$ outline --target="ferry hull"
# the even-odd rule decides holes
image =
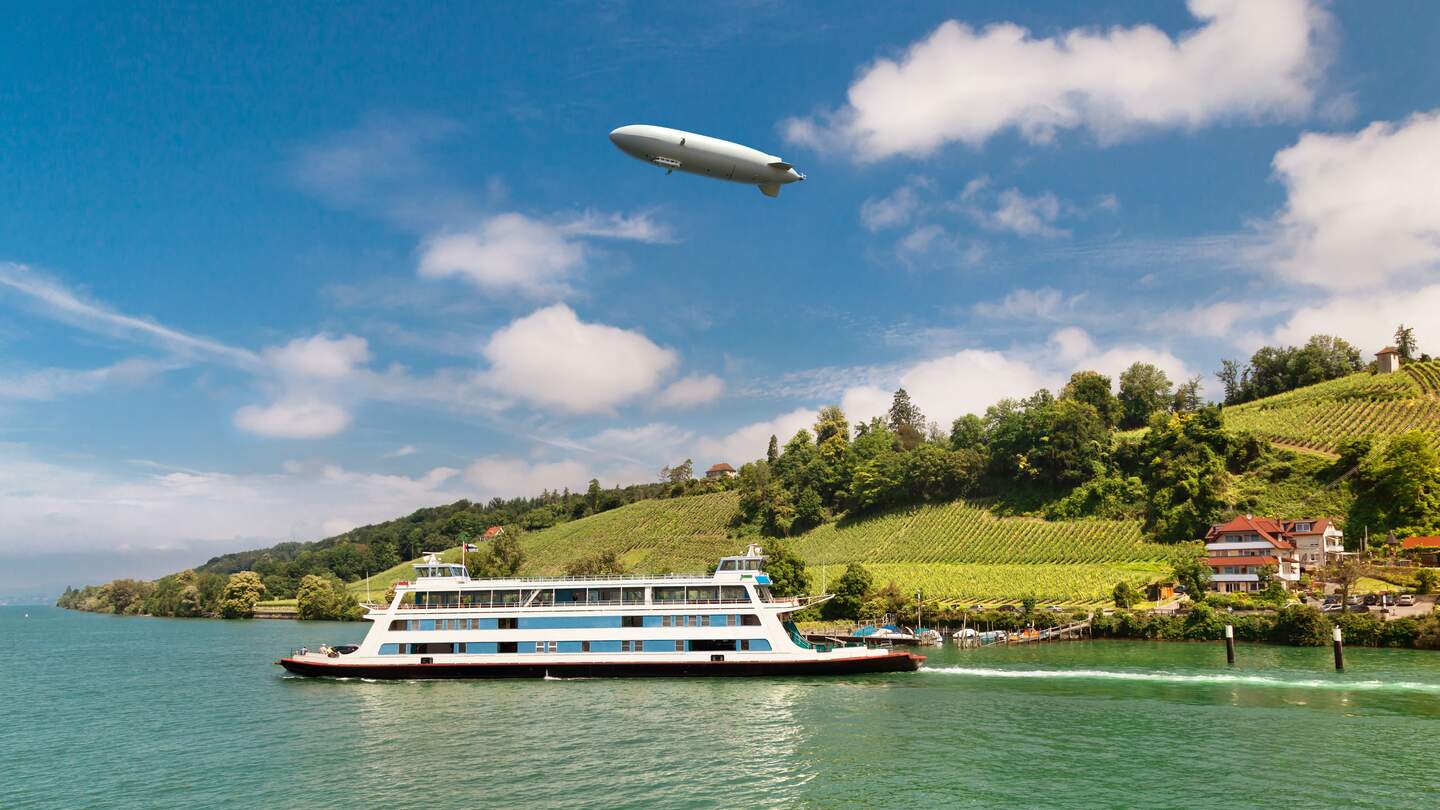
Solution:
[[[619,661],[524,663],[346,664],[284,658],[276,662],[290,672],[309,677],[358,678],[394,680],[432,679],[554,678],[814,676],[916,671],[926,658],[907,652],[896,652],[887,655],[832,659],[757,661],[696,661],[674,662]]]

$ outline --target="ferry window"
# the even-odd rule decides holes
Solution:
[[[549,589],[539,590],[535,589],[522,590],[522,603],[529,606],[539,606],[548,605],[553,603],[553,591]]]
[[[687,588],[687,601],[692,602],[717,602],[719,598],[717,587],[712,586],[706,587],[691,587]]]
[[[622,602],[628,604],[643,604],[645,601],[644,587],[628,587],[622,589]]]
[[[518,650],[518,646],[517,642],[499,642],[497,645],[497,653],[516,653]]]
[[[736,641],[732,640],[695,640],[690,642],[690,650],[697,652],[713,652],[734,651],[736,648]]]
[[[493,601],[497,604],[519,604],[519,594],[518,590],[508,590],[500,591],[498,590],[493,592]]]
[[[725,602],[740,602],[745,603],[750,601],[747,590],[742,586],[735,586],[727,585],[721,587],[721,600]]]
[[[558,644],[556,641],[542,641],[537,643],[537,652],[548,653],[552,653],[557,652]]]
[[[759,626],[760,624],[759,616],[752,614],[741,615],[741,624],[745,626]]]
[[[722,571],[733,571],[737,570],[736,560],[725,560],[720,563],[719,570]]]
[[[576,589],[557,589],[554,591],[556,603],[569,603],[584,602],[586,598],[586,590],[582,588]]]
[[[410,629],[408,620],[392,620],[390,627],[390,631],[405,631]]]
[[[757,586],[756,590],[759,597],[762,602],[768,602],[772,601],[772,596],[768,586]]]
[[[678,587],[670,586],[668,587],[655,587],[653,590],[653,602],[658,603],[681,602],[685,601],[685,587]]]
[[[750,644],[749,640],[743,639],[738,642],[740,651],[748,651],[750,648],[749,644]]]
[[[593,588],[589,589],[588,600],[591,603],[618,603],[620,600],[620,588]]]
[[[583,641],[580,643],[581,647],[581,652],[585,652],[587,653],[591,651],[591,642],[587,641]]]
[[[506,618],[501,618],[497,620],[497,629],[518,629],[518,619],[514,617],[508,617]]]
[[[700,620],[700,626],[711,626],[710,617],[707,615],[698,617]]]
[[[487,590],[481,591],[471,591],[467,592],[469,599],[469,603],[473,605],[488,605],[490,601],[491,592]]]
[[[619,642],[620,644],[620,652],[638,652],[641,648],[641,642],[637,640],[623,640]]]
[[[761,561],[754,559],[743,560],[743,570],[759,571],[761,567]]]
[[[621,616],[621,627],[643,627],[643,616]]]
[[[674,648],[676,652],[683,652],[686,650],[686,646],[687,642],[682,640],[676,640],[674,643],[675,647]]]

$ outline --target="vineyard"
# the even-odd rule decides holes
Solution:
[[[623,507],[526,535],[521,543],[527,559],[521,573],[529,575],[559,575],[570,562],[602,552],[615,552],[629,570],[639,573],[701,572],[715,564],[720,556],[743,551],[744,542],[727,537],[727,529],[737,509],[738,493],[720,492],[686,498],[640,501]]]
[[[1042,565],[1026,564],[902,563],[879,563],[867,565],[878,585],[893,581],[908,595],[922,589],[927,604],[946,605],[992,604],[1014,602],[1025,596],[1034,596],[1041,604],[1096,605],[1110,602],[1112,588],[1123,579],[1138,588],[1168,576],[1170,569],[1168,563],[1153,562],[1107,563]],[[833,582],[844,571],[841,566],[820,566],[811,571],[817,589]]]
[[[1363,372],[1248,403],[1228,407],[1223,411],[1227,428],[1250,431],[1273,441],[1316,450],[1333,451],[1346,440],[1361,437],[1384,438],[1415,430],[1428,431],[1436,445],[1440,444],[1440,362],[1406,364],[1403,373],[1376,375]]]

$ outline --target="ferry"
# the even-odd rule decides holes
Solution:
[[[790,619],[795,611],[828,600],[831,596],[781,597],[772,594],[761,548],[752,544],[743,555],[722,558],[712,575],[689,575],[471,579],[463,565],[442,562],[432,554],[417,564],[415,581],[397,583],[393,600],[386,606],[372,608],[365,618],[374,623],[361,644],[298,650],[276,662],[295,675],[376,679],[551,678],[638,676],[764,676],[845,674],[915,671],[925,657],[887,648],[809,643]]]

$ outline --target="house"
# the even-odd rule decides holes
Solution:
[[[1431,566],[1440,565],[1440,536],[1418,536],[1405,539],[1401,543],[1401,550],[1403,554],[1422,565]]]
[[[1391,373],[1399,370],[1401,358],[1397,349],[1393,347],[1386,347],[1376,353],[1376,364],[1379,373]]]
[[[496,525],[498,526],[492,526],[486,529],[482,536],[482,541],[492,541],[503,533],[503,527]]]
[[[1339,560],[1344,552],[1343,532],[1329,518],[1310,519],[1283,520],[1281,524],[1285,535],[1295,546],[1301,570],[1307,572]]]
[[[732,478],[737,477],[738,474],[734,468],[727,463],[722,462],[713,465],[706,471],[705,476],[708,479]]]
[[[1261,591],[1260,572],[1268,566],[1275,568],[1275,577],[1288,588],[1298,582],[1300,569],[1296,547],[1287,536],[1282,522],[1271,519],[1244,515],[1211,527],[1205,538],[1206,563],[1212,570],[1211,590],[1221,593]]]

